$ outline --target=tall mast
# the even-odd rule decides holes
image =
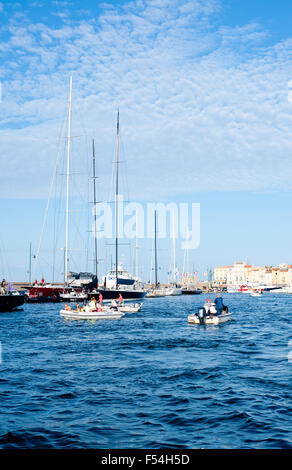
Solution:
[[[155,239],[155,244],[154,248],[155,252],[155,287],[159,286],[158,285],[157,274],[157,212],[155,209],[154,216],[154,221]]]
[[[93,141],[93,180],[94,204],[94,230],[95,250],[95,273],[97,281],[97,285],[98,283],[98,267],[97,248],[97,236],[96,217],[96,177],[95,158],[95,151],[94,138]]]
[[[173,282],[176,283],[176,262],[175,255],[176,257],[175,248],[176,250],[175,242],[175,236],[174,223],[173,226]]]
[[[118,109],[117,116],[117,122],[116,149],[116,180],[115,201],[115,212],[116,218],[115,216],[116,221],[115,226],[115,251],[116,273],[116,287],[118,287],[118,206],[119,184],[119,111]]]
[[[67,160],[66,183],[66,218],[65,241],[65,251],[64,274],[64,283],[67,284],[68,274],[68,248],[69,226],[69,183],[70,177],[69,179],[70,173],[70,155],[71,133],[71,112],[72,90],[72,76],[70,76],[70,90],[69,94],[68,113],[68,122],[67,145]]]
[[[139,275],[138,262],[138,220],[137,211],[136,213],[136,238],[135,255],[135,275],[138,280]]]

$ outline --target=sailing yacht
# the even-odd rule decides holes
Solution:
[[[115,163],[116,167],[115,198],[115,269],[110,270],[108,274],[102,278],[102,285],[99,286],[97,272],[96,273],[96,288],[89,293],[89,297],[93,296],[98,298],[100,293],[104,299],[116,299],[122,294],[123,299],[132,300],[141,299],[145,297],[146,293],[144,289],[143,284],[129,274],[123,267],[118,258],[119,250],[118,224],[119,196],[119,110],[117,116],[116,141],[116,159]],[[97,266],[97,246],[95,242],[96,268]],[[95,240],[97,239],[95,233]],[[95,178],[95,172],[94,174],[94,180]],[[95,197],[95,191],[94,193],[94,199]]]

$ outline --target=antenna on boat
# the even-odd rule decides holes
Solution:
[[[65,252],[64,257],[65,255],[64,266],[64,283],[67,284],[68,276],[68,249],[69,227],[69,185],[70,177],[69,179],[70,173],[70,155],[71,133],[71,114],[72,92],[72,74],[70,77],[70,90],[69,94],[68,113],[68,122],[67,145],[67,159],[66,182],[66,218],[65,241]]]

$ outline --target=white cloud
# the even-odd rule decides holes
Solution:
[[[4,84],[1,125],[1,196],[33,197],[46,196],[51,172],[56,154],[57,138],[66,109],[69,75],[73,71],[73,113],[76,135],[85,134],[95,136],[98,153],[103,162],[99,169],[105,188],[110,170],[114,145],[115,112],[118,105],[121,112],[121,127],[132,197],[151,198],[172,198],[177,194],[209,190],[242,190],[290,187],[291,156],[291,106],[287,98],[287,84],[292,75],[290,58],[291,39],[272,45],[265,45],[267,34],[258,24],[249,24],[235,28],[213,23],[213,15],[221,8],[217,1],[152,0],[125,3],[120,9],[106,5],[101,16],[87,21],[67,21],[59,28],[40,23],[19,24],[14,18],[9,26],[9,39],[0,44],[5,66],[0,67],[0,76]],[[84,152],[82,138],[73,142],[77,152]]]

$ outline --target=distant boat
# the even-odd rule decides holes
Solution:
[[[117,307],[119,312],[128,313],[138,313],[141,309],[143,305],[143,303],[137,303],[133,304],[128,304],[122,305]]]
[[[182,288],[182,295],[197,295],[202,294],[202,290],[201,289],[191,288]]]
[[[157,288],[153,289],[151,289],[148,293],[147,291],[146,297],[148,298],[161,297],[165,297],[166,295],[166,289],[158,286]]]
[[[78,292],[73,289],[71,290],[67,290],[63,293],[61,293],[59,294],[60,298],[60,301],[67,302],[82,302],[86,300],[88,296],[86,292],[82,291]]]
[[[261,297],[262,295],[262,293],[260,292],[252,292],[250,295],[253,297]]]
[[[134,278],[123,268],[122,264],[119,264],[117,270],[110,270],[108,274],[103,277],[103,284],[97,287],[89,292],[88,297],[92,296],[98,299],[100,293],[104,299],[118,299],[121,294],[124,299],[134,299],[132,300],[142,299],[146,296],[146,292],[141,284]]]
[[[25,302],[30,303],[39,303],[56,302],[60,302],[61,299],[59,295],[65,291],[64,287],[48,284],[45,285],[36,285],[30,288],[28,293],[25,297]]]
[[[170,286],[166,288],[165,293],[166,296],[178,296],[182,295],[182,289],[176,286]]]

